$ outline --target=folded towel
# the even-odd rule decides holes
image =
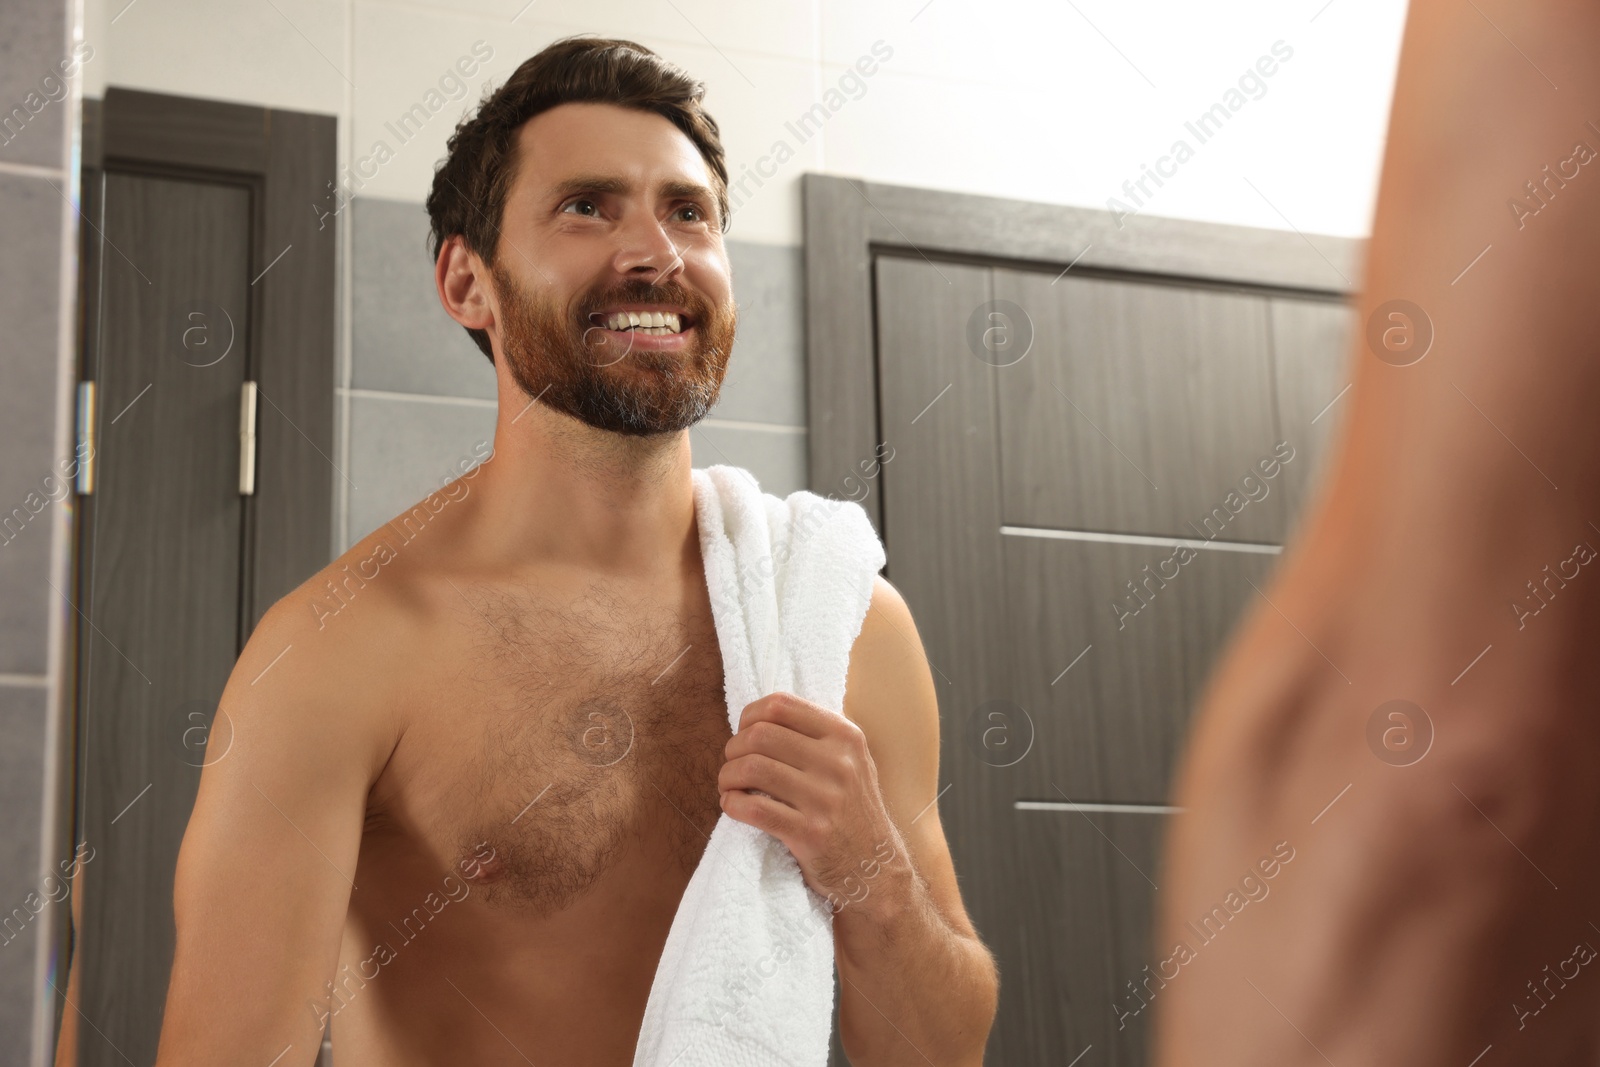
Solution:
[[[635,1067],[700,1067],[779,1064],[821,1067],[827,1062],[834,993],[831,907],[803,881],[797,861],[779,839],[722,814],[677,909],[652,985],[633,1061]],[[707,585],[723,661],[727,711],[734,732],[745,706],[773,691],[786,691],[841,715],[849,655],[869,606],[874,579],[884,562],[884,550],[861,506],[798,491],[783,499],[761,492],[753,476],[737,467],[693,469],[696,510]]]

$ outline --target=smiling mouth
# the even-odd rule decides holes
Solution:
[[[609,313],[593,313],[588,317],[594,325],[616,332],[627,332],[655,336],[669,336],[685,332],[694,325],[690,317],[674,312],[646,311],[622,311]]]

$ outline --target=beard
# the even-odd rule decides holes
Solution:
[[[529,397],[597,429],[632,436],[648,436],[683,431],[705,417],[717,399],[731,353],[738,315],[731,301],[719,307],[675,281],[657,285],[635,280],[587,294],[572,311],[523,289],[497,262],[490,272],[501,298],[502,349],[512,379]],[[664,303],[686,311],[694,331],[689,344],[677,353],[619,345],[615,336],[594,326],[589,314],[620,303]]]

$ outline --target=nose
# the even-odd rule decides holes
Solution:
[[[648,212],[632,212],[633,218],[617,230],[621,244],[614,262],[615,269],[623,275],[654,284],[658,284],[681,273],[684,268],[681,254],[658,219]]]

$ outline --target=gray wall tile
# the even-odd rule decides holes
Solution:
[[[692,465],[699,468],[722,464],[742,467],[754,475],[764,492],[783,498],[795,490],[807,488],[806,436],[802,433],[780,433],[724,427],[702,423],[690,429]]]
[[[0,686],[0,728],[6,741],[0,745],[0,809],[6,813],[6,832],[0,836],[0,918],[13,917],[3,936],[15,938],[0,946],[0,1064],[27,1064],[31,1045],[35,948],[41,916],[33,914],[26,902],[30,891],[46,898],[38,882],[39,850],[38,834],[43,786],[46,691],[43,687]]]
[[[0,121],[0,161],[57,167],[61,165],[69,102],[59,63],[68,57],[65,48],[67,6],[59,0],[6,0],[0,7]]]
[[[0,391],[0,672],[42,674],[46,669],[46,622],[49,597],[54,595],[42,578],[48,571],[51,536],[62,517],[50,495],[60,499],[66,488],[48,478],[59,473],[53,450],[57,364],[58,273],[62,199],[43,178],[0,173],[0,218],[5,219],[6,238],[0,242],[0,323],[5,323],[4,384]]]
[[[496,389],[494,369],[461,326],[449,318],[439,302],[428,252],[429,219],[422,204],[359,196],[352,201],[352,385],[357,388],[447,396],[494,398]]]
[[[790,426],[806,425],[806,386],[803,336],[803,256],[801,248],[728,241],[727,245],[733,273],[733,289],[739,313],[737,338],[714,417],[732,420],[767,422]]]
[[[351,481],[347,548],[461,473],[456,467],[462,459],[476,460],[475,446],[481,441],[492,444],[497,411],[492,406],[429,398],[406,400],[353,395],[350,408],[351,445],[348,475]]]
[[[52,539],[64,531],[56,498],[69,500],[52,452],[55,431],[60,250],[64,204],[57,190],[65,182],[14,174],[0,174],[0,219],[4,219],[5,238],[0,243],[0,320],[6,330],[0,386],[0,523],[10,516],[16,525],[0,532],[0,673],[45,674],[50,590],[47,582]],[[27,906],[28,894],[44,889],[37,884],[43,797],[45,718],[48,692],[43,686],[0,686],[0,809],[8,813],[0,839],[0,911],[13,918],[9,941],[0,947],[0,1062],[22,1064],[31,1060],[35,958],[42,919]],[[59,0],[7,0],[0,4],[0,119],[11,122],[0,134],[0,162],[60,167],[70,114],[58,63],[64,56],[68,7]],[[37,92],[36,113],[27,106],[29,92]]]

